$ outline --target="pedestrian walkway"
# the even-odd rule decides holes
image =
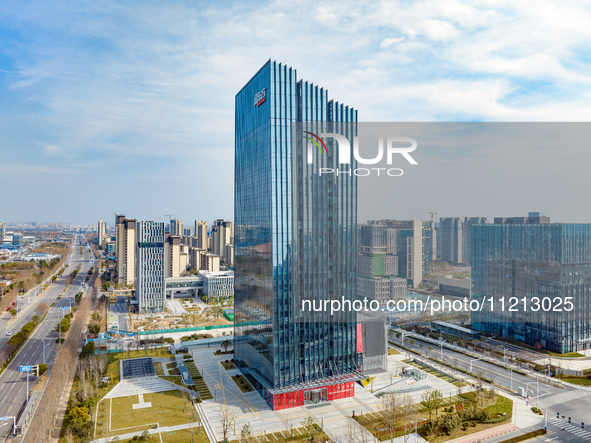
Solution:
[[[199,428],[202,424],[199,422],[195,422],[186,424],[173,426],[163,427],[156,429],[148,429],[147,432],[152,435],[156,434],[173,432],[176,431],[193,428]],[[115,436],[93,440],[92,443],[105,443],[115,441],[123,441],[127,439],[131,439],[135,436],[140,436],[146,431],[139,431]]]
[[[580,424],[572,424],[574,423],[569,424],[565,419],[558,419],[554,417],[552,418],[548,418],[548,423],[556,427],[556,428],[563,429],[568,432],[575,435],[580,438],[584,441],[591,441],[591,432],[581,428]]]
[[[457,438],[452,440],[448,441],[448,443],[472,443],[477,442],[502,435],[507,434],[514,431],[519,428],[511,423],[499,426],[475,433]]]

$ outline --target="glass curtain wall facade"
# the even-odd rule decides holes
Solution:
[[[482,224],[472,226],[472,297],[481,301],[487,300],[482,312],[472,312],[472,329],[522,342],[554,352],[565,353],[588,348],[591,338],[591,224]],[[569,311],[565,310],[567,297],[572,297],[573,309]],[[491,310],[491,298],[495,301]]]
[[[163,222],[141,221],[137,223],[137,252],[136,293],[136,297],[138,301],[138,308],[140,313],[154,312],[160,312],[164,311],[165,295],[164,266],[164,240],[165,230]]]
[[[337,159],[328,140],[329,155],[316,157],[313,164],[307,164],[304,153],[306,146],[296,136],[294,123],[357,122],[357,110],[328,100],[327,90],[296,79],[296,70],[269,60],[236,96],[235,185],[235,337],[234,354],[240,368],[274,410],[351,396],[356,368],[356,317],[354,313],[331,316],[324,312],[302,312],[301,299],[319,300],[343,296],[351,300],[355,298],[357,189],[355,176],[317,176],[317,167],[336,165]]]

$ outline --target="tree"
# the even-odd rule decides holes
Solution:
[[[443,396],[440,390],[434,389],[432,389],[432,395],[431,393],[433,406],[437,416],[438,414],[438,409],[443,405],[444,401]]]
[[[240,443],[253,443],[255,440],[252,434],[252,426],[250,423],[246,423],[242,428],[240,435]]]
[[[228,340],[226,340],[222,342],[221,345],[224,349],[225,352],[227,352],[227,348],[231,346],[233,344]]]
[[[431,390],[427,390],[421,394],[421,401],[425,406],[427,409],[429,413],[429,420],[431,420],[432,415],[433,405],[431,399]]]
[[[313,416],[308,416],[302,420],[301,424],[304,428],[308,441],[313,441],[315,440],[317,435],[318,435],[318,431],[316,423],[316,421]]]
[[[395,433],[397,425],[398,411],[400,404],[397,394],[387,394],[384,398],[383,405],[384,403],[384,423],[388,426],[391,440],[395,437]]]
[[[223,439],[224,443],[228,441],[228,434],[232,427],[233,423],[235,419],[233,412],[229,411],[227,407],[222,408],[221,420]]]
[[[10,313],[13,317],[17,315],[17,313],[16,309],[12,309],[11,308]]]
[[[484,405],[483,400],[483,394],[482,396],[483,390],[483,376],[482,372],[479,371],[476,376],[477,380],[476,389],[477,394],[481,399],[482,405]]]
[[[86,434],[88,430],[89,418],[89,413],[88,409],[84,406],[76,406],[78,407],[71,408],[67,415],[65,419],[68,427],[75,435],[82,436]]]
[[[90,341],[84,345],[81,351],[80,355],[80,359],[83,359],[92,356],[94,356],[95,350],[95,345],[93,341]]]
[[[42,363],[40,364],[39,365],[39,376],[43,375],[46,372],[48,368],[46,364]]]

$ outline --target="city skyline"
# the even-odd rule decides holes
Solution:
[[[139,219],[164,220],[164,214],[174,213],[188,221],[193,207],[200,206],[199,218],[232,220],[233,120],[233,94],[243,84],[243,77],[271,58],[292,65],[314,83],[326,85],[331,93],[357,105],[368,121],[585,121],[591,117],[587,101],[590,77],[585,67],[585,44],[589,37],[589,9],[581,6],[540,3],[534,11],[527,5],[509,5],[495,9],[451,3],[446,6],[331,4],[317,5],[305,2],[296,8],[276,1],[245,9],[238,3],[192,7],[187,3],[172,8],[151,3],[139,7],[109,3],[85,5],[84,9],[72,6],[50,6],[40,2],[28,10],[8,1],[0,7],[0,88],[3,98],[0,108],[1,187],[4,191],[3,221],[36,220],[92,224],[114,212],[127,212]],[[561,208],[522,205],[474,212],[488,217],[542,209],[558,220],[587,222],[591,217]],[[416,218],[415,210],[444,212],[426,202],[405,212],[392,212],[388,217],[404,219]],[[195,192],[195,177],[216,192]],[[462,215],[465,211],[449,207],[444,216]],[[324,40],[331,50],[309,43]],[[45,198],[44,189],[52,189],[53,198]]]

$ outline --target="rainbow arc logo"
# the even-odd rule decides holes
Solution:
[[[327,147],[323,140],[317,135],[311,132],[305,131],[303,132],[312,136],[312,137],[303,136],[307,139],[313,142],[318,148],[321,152],[322,154],[324,147],[324,151],[328,156],[328,152]]]

